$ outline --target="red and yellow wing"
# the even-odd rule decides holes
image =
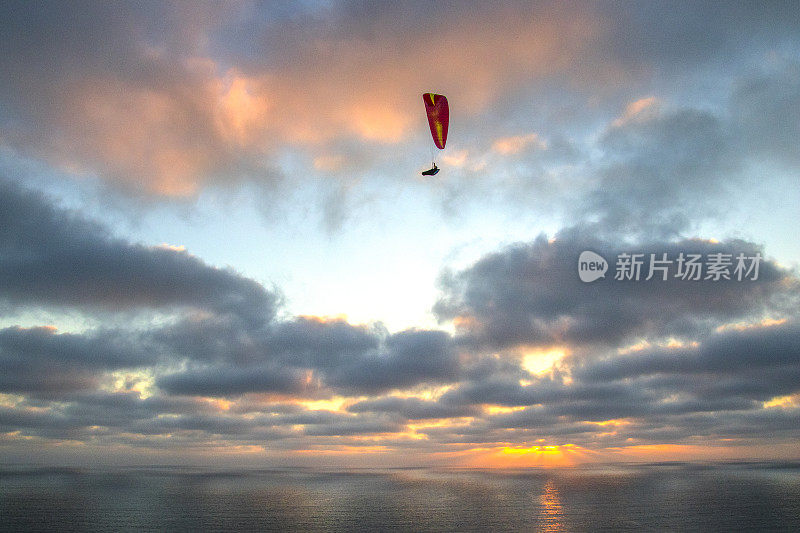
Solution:
[[[449,108],[447,99],[444,95],[429,93],[424,93],[423,98],[431,132],[435,145],[440,149],[444,149],[446,145],[449,122]]]

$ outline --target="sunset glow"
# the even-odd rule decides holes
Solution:
[[[570,468],[587,463],[800,459],[800,242],[798,238],[800,106],[798,8],[790,4],[509,2],[122,2],[18,2],[0,3],[0,341],[0,461],[4,464],[150,464],[276,467]],[[561,525],[564,487],[542,481],[529,500]]]

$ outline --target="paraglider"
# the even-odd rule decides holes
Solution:
[[[443,150],[446,144],[449,122],[449,108],[447,98],[443,95],[431,93],[424,93],[423,98],[432,137],[435,145],[438,149]],[[436,174],[440,171],[434,160],[432,169],[421,172],[425,176],[431,176]]]
[[[428,170],[422,172],[422,175],[426,176],[430,176],[434,175],[438,173],[440,169],[436,166],[435,161],[432,168]]]

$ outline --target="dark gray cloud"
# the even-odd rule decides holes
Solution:
[[[230,271],[213,268],[183,251],[139,245],[113,238],[105,228],[68,211],[52,206],[44,196],[3,180],[0,198],[0,296],[10,305],[26,308],[55,307],[84,310],[159,309],[178,312],[183,307],[206,310],[206,316],[188,315],[174,322],[139,334],[123,330],[59,336],[47,330],[25,331],[28,342],[47,340],[53,345],[37,349],[41,360],[51,358],[72,369],[79,358],[81,371],[71,382],[66,373],[61,388],[90,386],[106,369],[152,365],[158,356],[165,362],[189,361],[186,371],[161,374],[158,385],[174,394],[238,395],[248,392],[312,393],[324,386],[343,391],[378,391],[415,385],[426,381],[443,382],[455,380],[459,369],[449,336],[445,332],[412,330],[391,335],[379,326],[355,326],[341,320],[324,321],[303,317],[273,322],[278,298],[259,284]],[[4,352],[6,365],[15,365],[16,387],[28,386],[20,372],[27,368],[35,380],[38,358],[23,359],[9,343]],[[44,391],[56,385],[42,378],[38,386]],[[5,330],[5,337],[20,336],[24,330]],[[69,353],[56,344],[71,346]]]
[[[459,405],[449,405],[445,402],[429,400],[424,400],[417,398],[406,398],[389,396],[370,400],[360,401],[348,407],[348,411],[355,413],[375,412],[380,413],[395,413],[409,420],[434,419],[473,416],[479,412],[473,407],[465,404]]]
[[[377,352],[382,340],[389,334],[378,327],[352,325],[341,319],[321,320],[299,317],[292,320],[276,324],[266,341],[271,355],[279,360],[296,365],[322,369],[334,369],[354,358],[359,358],[365,354]]]
[[[147,46],[164,47],[185,53],[195,49],[202,30],[212,24],[211,17],[221,11],[211,6],[199,6],[195,9],[184,10],[177,4],[148,1],[116,6],[105,2],[80,0],[69,5],[51,4],[45,1],[30,1],[12,0],[3,4],[2,13],[5,23],[0,41],[4,50],[3,65],[17,76],[33,71],[42,76],[60,76],[78,69],[80,74],[85,74],[88,69],[114,69],[133,76],[139,73],[131,56],[144,52]],[[190,34],[181,26],[193,12],[196,33]],[[4,78],[4,83],[13,83],[14,79]]]
[[[106,372],[119,369],[145,367],[156,363],[158,355],[142,336],[119,330],[103,330],[84,335],[64,333],[59,334],[50,328],[26,328],[12,327],[0,330],[0,391],[18,393],[60,393],[73,390],[91,390],[98,386],[99,378]]]
[[[315,425],[308,427],[303,434],[310,436],[347,436],[367,434],[396,433],[404,429],[403,423],[381,420],[371,420],[367,418],[358,418],[345,421],[341,421],[327,425]]]
[[[796,169],[799,162],[794,140],[799,135],[800,65],[772,50],[766,66],[743,73],[732,82],[725,84],[726,90],[716,106],[702,108],[678,107],[657,97],[641,102],[642,108],[637,111],[628,110],[606,130],[594,147],[604,155],[586,170],[598,179],[589,185],[588,193],[573,214],[581,219],[600,222],[597,230],[613,235],[634,235],[640,238],[674,238],[690,232],[698,221],[723,217],[735,199],[735,193],[751,182],[753,169],[766,171],[768,180],[780,168]]]
[[[459,373],[458,355],[448,334],[442,331],[406,330],[389,336],[382,351],[351,361],[328,372],[325,381],[332,386],[346,391],[374,393],[399,388],[406,388],[422,383],[446,383],[457,380]]]
[[[743,329],[729,328],[698,338],[696,346],[648,348],[630,353],[607,352],[601,357],[565,360],[567,368],[550,376],[532,377],[511,360],[487,356],[463,364],[459,383],[436,401],[389,396],[358,401],[347,408],[347,412],[311,411],[290,404],[236,403],[224,413],[219,405],[180,394],[237,396],[250,390],[263,391],[286,375],[286,367],[277,366],[271,374],[249,366],[213,367],[206,374],[187,372],[159,379],[165,394],[142,399],[137,392],[26,391],[39,397],[0,411],[0,427],[46,438],[104,439],[110,444],[137,434],[143,439],[157,439],[167,433],[200,445],[212,436],[222,436],[232,442],[254,443],[279,440],[289,449],[306,439],[403,432],[407,421],[470,416],[469,424],[420,429],[434,444],[450,444],[568,442],[586,446],[622,446],[634,443],[686,443],[698,438],[766,438],[783,439],[797,437],[795,407],[762,409],[762,403],[776,396],[800,394],[800,365],[798,345],[800,337],[795,321],[782,324]],[[488,414],[480,407],[486,404],[525,408],[507,413]],[[284,394],[308,394],[308,389],[289,380]],[[622,425],[607,425],[604,421],[624,419]],[[228,372],[215,381],[212,372]],[[128,362],[109,362],[111,367]]]
[[[737,148],[773,164],[784,165],[795,171],[800,167],[800,151],[797,147],[796,139],[800,137],[800,62],[773,58],[772,63],[761,72],[744,78],[738,82],[731,97],[730,110],[740,143]]]
[[[46,434],[54,438],[93,438],[100,434],[113,438],[123,432],[145,435],[158,435],[170,430],[187,429],[196,429],[198,419],[212,420],[218,416],[225,418],[218,408],[204,401],[186,398],[154,396],[142,399],[138,392],[118,392],[112,393],[93,390],[48,395],[53,400],[27,400],[12,408],[0,410],[0,426],[10,430],[21,427],[30,434]],[[222,419],[220,426],[232,424]],[[210,423],[205,429],[211,429]]]
[[[306,380],[307,372],[300,369],[285,368],[272,364],[273,365],[240,367],[226,365],[185,371],[160,377],[157,382],[160,388],[170,394],[209,395],[207,396],[234,396],[249,392],[274,392],[290,394],[312,394],[315,387],[310,387]]]
[[[758,372],[766,368],[797,367],[800,363],[800,328],[794,323],[787,325],[724,331],[708,336],[701,345],[675,348],[659,348],[647,349],[592,362],[574,369],[572,374],[584,381],[604,383],[657,374],[713,374],[716,380],[728,374],[749,373],[749,377],[754,379]]]
[[[274,316],[278,298],[261,285],[230,270],[214,268],[188,253],[165,248],[144,246],[113,237],[107,229],[72,212],[54,206],[40,193],[27,190],[9,181],[0,179],[0,300],[16,306],[54,306],[77,309],[95,308],[109,310],[126,310],[134,308],[165,308],[189,306],[237,316],[250,324],[264,324]]]
[[[640,122],[632,119],[630,123],[609,128],[598,145],[606,154],[604,162],[597,172],[599,181],[588,197],[588,212],[599,217],[600,229],[626,234],[630,233],[671,237],[686,229],[692,219],[713,216],[714,203],[708,203],[708,198],[724,197],[738,176],[738,157],[734,157],[734,148],[724,125],[718,117],[711,113],[689,109],[684,109]]]
[[[764,250],[746,241],[711,242],[690,240],[634,243],[623,246],[596,239],[587,228],[571,228],[550,241],[542,237],[532,243],[517,245],[484,257],[467,270],[444,277],[445,296],[435,307],[441,318],[456,319],[460,332],[455,341],[484,353],[486,349],[499,350],[496,356],[482,355],[467,361],[462,380],[437,401],[450,407],[496,405],[515,410],[479,417],[466,426],[425,429],[427,435],[443,442],[578,442],[588,446],[625,446],[637,443],[690,443],[703,438],[746,438],[763,422],[764,437],[782,440],[797,437],[797,428],[786,425],[798,408],[790,400],[765,410],[764,403],[779,397],[793,397],[800,392],[800,334],[797,327],[798,282],[793,274],[768,261],[761,264],[765,277],[755,281],[684,281],[679,279],[646,281],[648,260],[646,256],[640,281],[614,280],[614,260],[620,252],[667,253],[673,259],[680,253],[726,253],[751,255]],[[568,344],[574,350],[546,375],[532,376],[520,366],[515,346]],[[577,279],[577,258],[583,249],[598,252],[611,262],[606,278],[586,284]],[[644,339],[650,342],[628,350],[630,344]],[[763,317],[776,317],[784,320],[760,323]]]
[[[797,280],[765,257],[757,281],[614,280],[614,258],[621,252],[668,254],[764,253],[758,245],[743,241],[647,241],[624,244],[595,237],[590,226],[565,229],[553,240],[539,239],[495,252],[444,279],[445,295],[436,307],[440,319],[459,319],[457,336],[441,331],[411,329],[392,334],[380,325],[365,326],[309,317],[275,318],[275,296],[250,280],[212,268],[184,253],[135,245],[111,237],[103,227],[49,204],[43,196],[6,183],[1,211],[9,229],[0,234],[6,300],[18,306],[65,306],[79,310],[104,306],[124,308],[185,306],[204,309],[143,330],[106,329],[60,334],[49,328],[8,328],[0,331],[0,392],[23,395],[0,410],[0,427],[29,436],[159,448],[168,433],[187,446],[205,446],[213,438],[252,446],[269,441],[283,449],[358,442],[360,435],[388,435],[407,431],[407,422],[446,418],[470,418],[465,425],[422,429],[432,447],[442,444],[569,442],[598,447],[658,442],[690,442],[699,438],[756,438],[760,426],[767,438],[787,439],[797,435],[791,424],[792,403],[764,410],[763,402],[800,393],[800,336],[796,323]],[[575,350],[547,375],[531,375],[521,364],[519,347],[566,343]],[[578,254],[588,248],[612,261],[607,278],[585,285],[577,276]],[[285,399],[327,399],[333,396],[363,397],[342,411],[309,410]],[[445,383],[452,387],[435,401],[391,395],[391,391]],[[114,272],[103,283],[119,282],[123,287],[111,300],[105,292],[79,291],[92,279],[103,279],[103,272]],[[135,287],[170,280],[168,293],[142,298]],[[103,392],[113,371],[128,373],[123,391]],[[730,321],[757,321],[770,316],[789,320],[760,326],[730,326]],[[155,396],[143,397],[133,389],[149,382],[152,375]],[[618,351],[643,338],[652,344],[636,351]],[[38,260],[56,260],[61,269],[38,267]],[[55,296],[35,287],[34,280],[54,288]],[[39,275],[21,275],[23,263]],[[682,346],[667,346],[669,337],[680,339]],[[227,398],[231,403],[203,399],[208,396]],[[515,409],[504,411],[486,410],[488,405]],[[392,446],[413,446],[395,438]],[[266,392],[272,404],[258,398]]]
[[[187,335],[186,324],[180,324],[157,334],[167,352],[194,362],[211,362],[158,378],[158,386],[171,393],[233,396],[248,392],[273,392],[314,394],[326,390],[338,393],[372,393],[413,386],[423,383],[443,383],[455,381],[459,374],[457,353],[448,334],[440,331],[410,330],[388,335],[384,330],[351,325],[339,320],[324,322],[299,317],[294,320],[276,323],[272,329],[247,331],[238,327],[213,330],[209,343],[202,342],[203,336]],[[209,322],[189,323],[190,331],[205,329]]]
[[[682,70],[712,67],[716,64],[767,50],[796,39],[795,29],[800,22],[800,11],[792,2],[776,1],[754,3],[746,2],[721,3],[681,0],[655,3],[645,3],[632,6],[625,2],[603,3],[598,9],[611,20],[616,21],[617,31],[608,33],[609,46],[613,54],[629,64],[654,67],[665,76],[673,75]]]
[[[645,396],[642,391],[638,391],[621,383],[613,384],[577,384],[573,386],[567,386],[561,381],[556,381],[549,378],[534,380],[532,385],[523,385],[517,380],[505,379],[501,377],[490,376],[483,380],[463,383],[457,388],[445,394],[441,399],[441,403],[454,405],[469,404],[491,404],[511,407],[537,405],[558,406],[564,404],[579,405],[589,404],[602,405],[637,405]],[[550,412],[555,416],[559,414]]]
[[[735,319],[756,316],[771,311],[791,308],[792,298],[796,302],[798,288],[784,282],[791,275],[767,259],[761,248],[749,242],[735,240],[719,243],[692,240],[643,242],[624,246],[597,238],[589,226],[562,230],[551,242],[542,236],[531,243],[515,245],[486,256],[464,271],[445,275],[442,280],[443,296],[433,309],[441,320],[456,319],[466,340],[500,348],[519,344],[594,343],[614,345],[634,336],[680,335]],[[752,257],[758,252],[764,256],[757,281],[731,279],[688,281],[676,277],[679,253],[702,255],[704,263],[708,254],[722,253]],[[578,258],[585,249],[600,254],[610,264],[605,278],[585,284],[578,277]],[[617,259],[620,253],[642,253],[644,261],[639,281],[614,279]],[[661,271],[654,271],[654,279],[648,280],[651,253],[660,260],[665,252],[672,263],[667,280],[662,280]]]
[[[596,6],[580,2],[511,2],[495,5],[471,1],[430,3],[410,0],[401,4],[377,6],[371,2],[347,0],[314,6],[269,3],[244,6],[239,17],[231,17],[228,24],[220,24],[213,33],[216,53],[247,68],[280,68],[307,61],[336,62],[341,51],[335,44],[350,41],[373,43],[375,56],[398,60],[387,53],[391,46],[408,46],[409,29],[413,28],[412,38],[439,35],[441,48],[454,46],[439,22],[443,19],[456,28],[471,20],[477,20],[493,30],[494,40],[484,43],[486,48],[508,43],[501,29],[513,27],[510,21],[545,20],[563,29],[568,26],[562,15],[570,14],[575,18],[590,16],[596,19],[599,30],[593,40],[593,50],[583,50],[568,68],[587,69],[586,56],[617,61],[645,79],[655,71],[673,76],[745,56],[796,40],[796,28],[800,21],[800,10],[791,2],[730,3],[675,1],[632,5],[626,2],[605,2]]]
[[[543,438],[563,442],[563,438],[607,446],[659,442],[687,442],[700,437],[728,438],[755,435],[760,427],[763,436],[783,439],[797,436],[798,426],[789,422],[796,419],[797,407],[789,403],[781,407],[763,408],[764,403],[778,397],[789,397],[800,393],[800,334],[795,320],[775,325],[728,328],[698,337],[693,343],[682,346],[656,346],[623,353],[613,352],[591,359],[567,359],[567,373],[539,377],[527,376],[525,384],[520,383],[521,373],[507,369],[481,379],[476,376],[444,394],[438,403],[451,406],[499,405],[524,409],[481,417],[465,426],[424,430],[433,437],[453,442],[468,442],[477,437],[493,439],[509,438],[507,431],[516,433],[511,440]],[[608,424],[609,419],[624,422]]]
[[[69,393],[50,403],[23,402],[12,408],[0,407],[0,429],[7,431],[22,430],[27,435],[57,439],[64,438],[96,441],[101,438],[108,444],[132,443],[139,439],[139,446],[158,446],[159,439],[168,434],[180,440],[202,444],[211,436],[221,436],[242,444],[257,444],[267,441],[323,437],[341,437],[380,433],[395,433],[403,430],[403,422],[398,418],[385,415],[357,415],[328,411],[310,411],[293,404],[261,404],[258,412],[246,417],[235,411],[223,411],[217,406],[206,401],[181,397],[156,396],[142,399],[138,393],[117,392],[113,393],[89,392],[85,393]]]

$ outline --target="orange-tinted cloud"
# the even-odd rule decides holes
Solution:
[[[620,127],[633,123],[641,122],[645,122],[659,116],[661,101],[655,97],[646,97],[632,102],[627,105],[622,115],[613,122],[613,126]]]
[[[542,150],[547,149],[547,143],[541,139],[539,135],[535,133],[529,134],[502,138],[495,141],[492,146],[493,150],[503,155],[511,155],[516,154],[525,149]]]
[[[452,95],[454,114],[462,118],[483,112],[490,103],[503,99],[503,93],[541,78],[566,73],[575,83],[586,84],[609,71],[588,58],[594,53],[592,45],[602,33],[603,20],[584,6],[569,10],[543,6],[533,10],[526,7],[451,11],[440,24],[413,25],[396,13],[375,24],[369,38],[342,30],[308,39],[287,34],[289,55],[282,63],[247,61],[234,55],[220,59],[204,46],[214,28],[213,17],[179,16],[184,54],[168,52],[164,48],[149,46],[132,47],[124,53],[138,68],[122,72],[106,68],[58,80],[51,112],[41,114],[36,151],[68,169],[91,173],[131,190],[161,196],[185,197],[195,195],[209,181],[231,181],[246,175],[260,180],[280,149],[288,147],[308,149],[315,169],[331,173],[349,168],[342,156],[328,149],[332,144],[347,140],[368,144],[392,144],[426,132],[419,95],[429,89]],[[515,144],[537,141],[525,138]]]

